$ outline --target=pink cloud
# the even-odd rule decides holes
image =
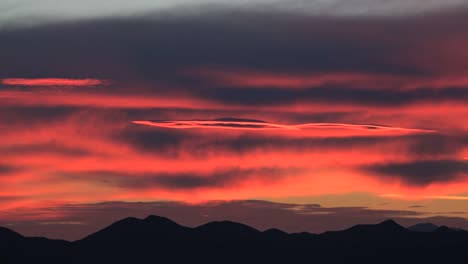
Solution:
[[[4,79],[0,82],[5,85],[22,86],[90,86],[103,85],[108,83],[108,81],[97,79],[75,79],[53,78],[7,78],[9,79]]]
[[[333,123],[311,123],[291,125],[265,122],[260,120],[239,119],[231,118],[225,119],[203,120],[178,120],[156,121],[132,121],[133,124],[141,125],[165,128],[180,129],[200,128],[219,129],[250,130],[286,130],[299,131],[322,130],[340,130],[344,131],[348,130],[361,131],[365,134],[390,133],[435,133],[435,130],[386,126],[379,125],[359,124]]]

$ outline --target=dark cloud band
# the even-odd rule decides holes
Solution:
[[[421,160],[412,162],[398,163],[378,164],[372,165],[366,168],[369,172],[377,174],[383,177],[392,178],[400,180],[407,184],[414,186],[426,186],[433,183],[444,183],[451,182],[460,177],[467,176],[468,174],[468,161],[464,160]]]

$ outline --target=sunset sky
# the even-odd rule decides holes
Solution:
[[[468,30],[468,2],[461,0],[293,0],[289,1],[165,0],[110,0],[102,1],[80,0],[1,0],[0,6],[0,224],[27,234],[76,239],[121,217],[163,213],[189,225],[202,224],[207,208],[211,208],[207,219],[227,218],[246,221],[259,227],[281,226],[288,230],[317,232],[346,227],[352,224],[397,218],[409,225],[422,219],[468,228]],[[299,221],[292,227],[287,221]]]

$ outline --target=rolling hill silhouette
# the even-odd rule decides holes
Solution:
[[[227,221],[211,222],[194,228],[184,227],[166,218],[157,216],[150,216],[144,219],[126,218],[80,240],[72,242],[42,238],[24,237],[8,228],[0,228],[0,263],[227,263],[277,262],[290,263],[462,263],[468,263],[468,232],[442,227],[437,227],[431,231],[412,231],[401,226],[392,220],[373,225],[358,225],[342,231],[325,232],[321,234],[299,233],[289,234],[277,229],[270,229],[262,232],[244,224]]]

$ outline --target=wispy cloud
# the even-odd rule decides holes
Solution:
[[[314,72],[306,73],[302,72],[298,73],[292,72],[265,72],[246,69],[245,70],[233,69],[194,69],[185,71],[187,75],[196,78],[201,78],[207,82],[217,85],[245,88],[261,87],[266,89],[271,88],[308,89],[315,87],[324,87],[345,86],[350,88],[363,90],[371,88],[378,89],[403,90],[412,90],[424,88],[442,89],[447,88],[468,88],[468,78],[464,74],[460,75],[442,76],[409,76],[394,74],[376,73],[356,72]]]
[[[301,129],[291,125],[287,125],[275,124],[262,121],[258,120],[251,120],[231,118],[224,118],[226,119],[202,120],[189,120],[185,121],[181,120],[153,121],[132,121],[134,124],[150,126],[168,128],[182,129],[191,128],[206,128],[229,129],[252,130],[299,130]]]
[[[52,78],[8,78],[6,79],[0,80],[0,84],[1,83],[5,85],[16,86],[91,86],[104,85],[109,83],[109,81],[102,80],[96,79],[74,79]]]
[[[305,131],[311,129],[331,129],[354,130],[360,130],[368,132],[371,131],[376,133],[385,132],[422,133],[433,133],[438,131],[433,130],[409,128],[394,127],[377,125],[348,124],[342,123],[311,123],[291,125],[280,124],[265,122],[266,121],[244,119],[230,118],[220,118],[222,119],[204,120],[176,120],[154,121],[132,121],[132,123],[139,125],[153,126],[155,127],[179,129],[196,128],[234,129],[245,130],[300,130]]]

